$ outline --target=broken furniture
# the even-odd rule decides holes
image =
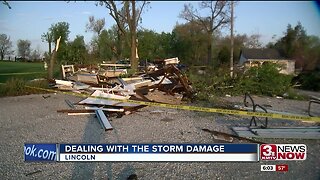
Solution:
[[[74,69],[74,65],[61,65],[62,73],[62,78],[65,79],[70,76],[71,76],[75,73]]]
[[[96,73],[91,74],[93,73],[83,72],[78,72],[74,74],[75,75],[68,78],[69,80],[81,82],[94,85],[98,85],[99,83],[99,81]]]
[[[320,127],[272,127],[270,128],[268,124],[268,118],[266,117],[264,123],[260,121],[257,117],[253,116],[251,119],[249,126],[245,127],[233,127],[231,128],[237,135],[241,137],[260,138],[281,138],[302,139],[320,139]],[[268,110],[261,106],[255,103],[252,97],[247,93],[245,93],[245,96],[243,101],[245,107],[240,109],[249,110],[250,110],[254,112],[262,111],[263,112],[280,113],[280,112],[274,111]],[[262,124],[259,128],[257,125],[257,120],[259,120]],[[293,115],[290,113],[281,112],[283,114],[286,114]],[[253,106],[249,108],[249,104]],[[255,126],[252,126],[253,122]]]
[[[127,68],[131,67],[130,65],[124,64],[100,64],[100,68],[98,74],[101,81],[105,81],[109,78],[118,77],[121,75],[127,74]]]
[[[267,112],[267,111],[264,107],[260,105],[255,103],[252,97],[247,93],[245,93],[244,102],[244,106],[247,107],[251,103],[247,101],[248,98],[251,102],[253,110],[251,111],[256,112],[257,108],[258,107],[262,109],[266,114]],[[268,124],[268,117],[265,117],[265,123],[262,123],[258,117],[254,116],[252,116],[249,126],[252,126],[252,123],[254,123],[256,127],[257,125],[257,120],[259,120],[260,121],[262,125],[261,124],[261,128],[267,128]]]

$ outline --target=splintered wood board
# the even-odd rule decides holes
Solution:
[[[129,103],[116,101],[110,100],[101,99],[97,98],[96,98],[91,97],[87,98],[79,102],[78,104],[85,104],[102,105],[118,106],[121,107],[135,107],[140,105],[137,104]]]
[[[238,136],[243,137],[267,138],[278,138],[299,139],[320,139],[320,127],[291,127],[293,128],[288,127],[272,128],[263,129],[259,128],[239,127],[232,127],[232,129]],[[254,133],[252,132],[256,132],[256,134]]]

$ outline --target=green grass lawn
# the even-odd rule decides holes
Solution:
[[[8,80],[12,78],[19,78],[27,80],[29,80],[37,78],[45,78],[47,74],[47,73],[44,68],[43,63],[34,63],[20,62],[16,62],[0,61],[0,83],[4,83]]]

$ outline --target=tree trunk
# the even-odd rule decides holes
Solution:
[[[136,57],[136,26],[136,13],[135,0],[131,1],[132,5],[132,12],[131,23],[131,34],[130,32],[131,38],[131,68],[135,71],[139,70],[138,69],[138,59]]]
[[[230,59],[230,76],[233,77],[233,67],[234,69],[233,64],[234,64],[233,60],[234,46],[234,42],[233,27],[234,23],[233,14],[234,13],[233,10],[234,10],[233,7],[234,5],[232,0],[231,3],[231,44]]]
[[[49,67],[48,76],[48,80],[54,79],[53,78],[53,74],[54,64],[54,60],[56,56],[56,51],[54,50],[51,55],[50,60]]]
[[[123,58],[123,53],[122,55],[124,45],[122,44],[124,44],[123,39],[123,35],[122,33],[118,28],[117,33],[117,40],[115,46],[116,48],[114,52],[115,61],[120,60],[124,59]]]
[[[51,57],[52,52],[51,43],[53,42],[49,41],[48,43],[49,47],[49,54]]]
[[[138,62],[136,56],[136,38],[134,34],[132,34],[131,37],[131,66],[133,70],[134,68],[135,72],[138,68]]]
[[[2,52],[1,54],[1,60],[5,59],[4,58],[4,54]]]
[[[52,51],[51,42],[48,36],[48,44],[49,52],[48,52],[50,60],[49,59],[48,77],[47,76],[48,80],[51,80],[53,77],[53,63],[54,63],[53,59],[53,55]]]
[[[210,34],[212,33],[208,34],[208,38],[207,53],[207,60],[206,65],[209,65],[212,60],[212,34]]]

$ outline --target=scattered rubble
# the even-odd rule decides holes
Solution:
[[[113,128],[109,121],[111,116],[120,117],[131,114],[146,106],[124,101],[131,100],[180,105],[185,98],[193,99],[194,91],[189,80],[179,69],[179,58],[169,58],[171,59],[158,60],[154,63],[147,66],[135,76],[129,77],[127,69],[131,66],[128,64],[111,64],[104,63],[97,66],[86,66],[64,65],[61,67],[63,76],[62,80],[56,79],[53,87],[63,91],[69,91],[83,94],[87,97],[76,103],[65,100],[67,104],[71,109],[65,109],[59,110],[56,112],[65,113],[69,115],[80,115],[95,114],[104,130],[112,130]],[[283,127],[280,127],[276,130],[268,127],[269,120],[268,117],[261,119],[257,117],[253,116],[248,127],[233,127],[232,130],[242,138],[247,137],[258,137],[263,134],[266,138],[266,132],[272,131],[272,137],[278,137],[280,131],[280,137],[298,137],[298,134],[292,134],[293,130],[285,129],[286,136],[281,136]],[[277,113],[292,115],[295,114],[267,109],[274,106],[267,104],[260,105],[256,103],[250,95],[246,93],[243,101],[245,106],[237,105],[233,106],[237,109],[256,112]],[[221,132],[216,132],[205,130],[212,133],[215,139],[232,142],[235,136]],[[308,138],[310,134],[307,128],[303,134],[299,131],[301,138]],[[166,116],[160,121],[169,123],[175,120]],[[315,103],[319,104],[319,99],[312,99],[309,103],[309,116],[310,114],[311,103]],[[315,134],[314,137],[318,138],[318,134],[312,129],[311,135]],[[227,98],[231,98],[231,95],[226,95]],[[251,135],[244,131],[250,131]],[[275,97],[280,100],[282,97]],[[149,113],[158,113],[156,111]]]
[[[156,65],[150,65],[153,67],[146,67],[144,71],[137,76],[122,78],[123,75],[127,75],[127,69],[131,66],[128,64],[110,64],[104,63],[97,66],[87,66],[65,65],[61,65],[62,75],[62,80],[56,79],[52,87],[57,88],[62,91],[68,91],[87,95],[88,97],[76,103],[72,103],[68,100],[65,100],[68,105],[71,109],[57,110],[61,113],[68,113],[68,115],[79,115],[96,114],[100,122],[106,130],[111,130],[112,127],[107,118],[112,114],[116,112],[117,116],[127,115],[145,106],[137,104],[117,101],[118,100],[134,100],[150,102],[158,102],[172,104],[181,104],[181,100],[185,98],[193,98],[194,92],[192,88],[191,83],[185,75],[181,72],[177,66],[180,62],[178,58],[171,58],[158,61]]]

